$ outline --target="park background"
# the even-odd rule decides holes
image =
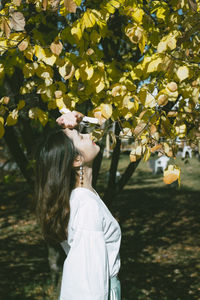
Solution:
[[[199,299],[199,201],[200,91],[200,0],[167,0],[163,1],[139,0],[82,1],[78,0],[2,0],[0,4],[0,222],[1,229],[0,244],[1,259],[0,268],[0,300],[19,299],[57,299],[63,256],[62,249],[51,249],[42,239],[34,212],[34,155],[37,144],[56,126],[59,109],[65,107],[99,119],[100,126],[87,126],[94,140],[101,144],[101,151],[94,163],[93,185],[122,227],[121,267],[122,299],[171,299]],[[152,171],[155,159],[169,158],[166,170],[156,173]],[[186,145],[192,152],[192,158],[182,157],[181,153]]]

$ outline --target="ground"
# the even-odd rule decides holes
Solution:
[[[180,188],[164,185],[161,174],[153,175],[148,163],[141,163],[121,194],[117,196],[110,211],[119,222],[122,230],[121,259],[121,267],[119,275],[122,288],[122,300],[187,300],[200,299],[200,284],[199,280],[200,266],[200,236],[199,215],[200,203],[199,196],[200,186],[199,182],[200,174],[200,162],[195,157],[185,162],[178,158],[177,160],[182,169],[182,180]],[[0,227],[1,231],[0,242],[0,300],[56,300],[58,293],[52,284],[48,263],[46,246],[41,237],[32,209],[32,196],[27,185],[20,176],[16,175],[3,177],[0,186]],[[110,160],[104,159],[97,191],[101,194],[105,184],[105,180]],[[118,170],[122,172],[128,161],[128,156],[122,154]]]

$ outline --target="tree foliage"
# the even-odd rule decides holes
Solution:
[[[12,1],[2,1],[0,13],[0,86],[0,137],[3,137],[7,128],[18,125],[23,120],[34,126],[49,124],[53,126],[57,109],[65,106],[72,110],[78,109],[81,104],[85,104],[88,115],[98,117],[100,122],[109,119],[113,122],[117,122],[124,137],[134,140],[133,148],[130,156],[131,162],[135,162],[142,157],[146,161],[155,150],[173,158],[177,151],[176,139],[180,138],[195,146],[200,136],[199,131],[199,110],[200,76],[199,62],[200,50],[200,0],[169,0],[163,1],[141,0],[92,0],[85,1],[77,0],[14,0]],[[174,179],[178,178],[180,174],[175,167],[170,167],[167,174],[169,180],[170,171]],[[95,131],[101,136],[101,129]]]

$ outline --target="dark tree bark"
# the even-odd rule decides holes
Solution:
[[[109,178],[107,188],[104,195],[104,201],[109,208],[110,206],[113,198],[113,194],[115,190],[116,175],[119,159],[120,155],[120,151],[121,141],[119,138],[120,128],[118,123],[116,123],[115,132],[116,137],[117,135],[116,141],[116,145],[113,152],[112,156],[110,169],[109,172]]]
[[[135,171],[141,160],[140,158],[139,160],[135,162],[131,162],[126,169],[118,183],[116,187],[116,191],[119,192],[121,192],[126,184],[127,184],[128,180],[130,179],[132,175]]]
[[[34,134],[31,126],[30,125],[30,120],[27,120],[23,118],[20,118],[20,129],[21,135],[23,138],[23,142],[26,148],[28,157],[29,156],[32,156],[36,143],[35,139],[35,135]]]
[[[27,181],[31,188],[32,190],[33,188],[33,180],[32,175],[33,173],[31,169],[28,169],[28,166],[29,162],[22,149],[21,148],[17,138],[16,131],[13,126],[9,127],[6,127],[4,138],[7,145],[11,154],[18,165],[24,177]]]

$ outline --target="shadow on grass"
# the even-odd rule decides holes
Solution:
[[[127,188],[117,197],[111,210],[114,216],[119,220],[122,231],[121,258],[121,267],[119,276],[121,281],[122,291],[122,300],[187,300],[199,299],[200,285],[198,276],[200,268],[200,241],[199,214],[200,204],[198,191],[162,187],[158,188],[144,187],[150,182],[155,183],[159,176],[148,173],[139,170],[137,175]],[[1,229],[0,248],[0,300],[40,300],[44,299],[53,300],[57,299],[51,280],[47,257],[47,251],[44,243],[41,239],[35,218],[27,204],[31,198],[28,190],[23,183],[15,183],[9,186],[0,186],[1,199],[0,204],[0,225]],[[139,186],[133,190],[133,186]]]
[[[199,299],[200,286],[198,274],[200,267],[200,244],[199,211],[200,207],[199,192],[194,192],[186,190],[179,190],[167,188],[144,189],[135,189],[125,190],[122,195],[117,197],[117,205],[114,210],[120,222],[122,233],[121,258],[122,264],[120,272],[120,276],[122,287],[122,300],[135,299],[167,299],[174,300]]]

